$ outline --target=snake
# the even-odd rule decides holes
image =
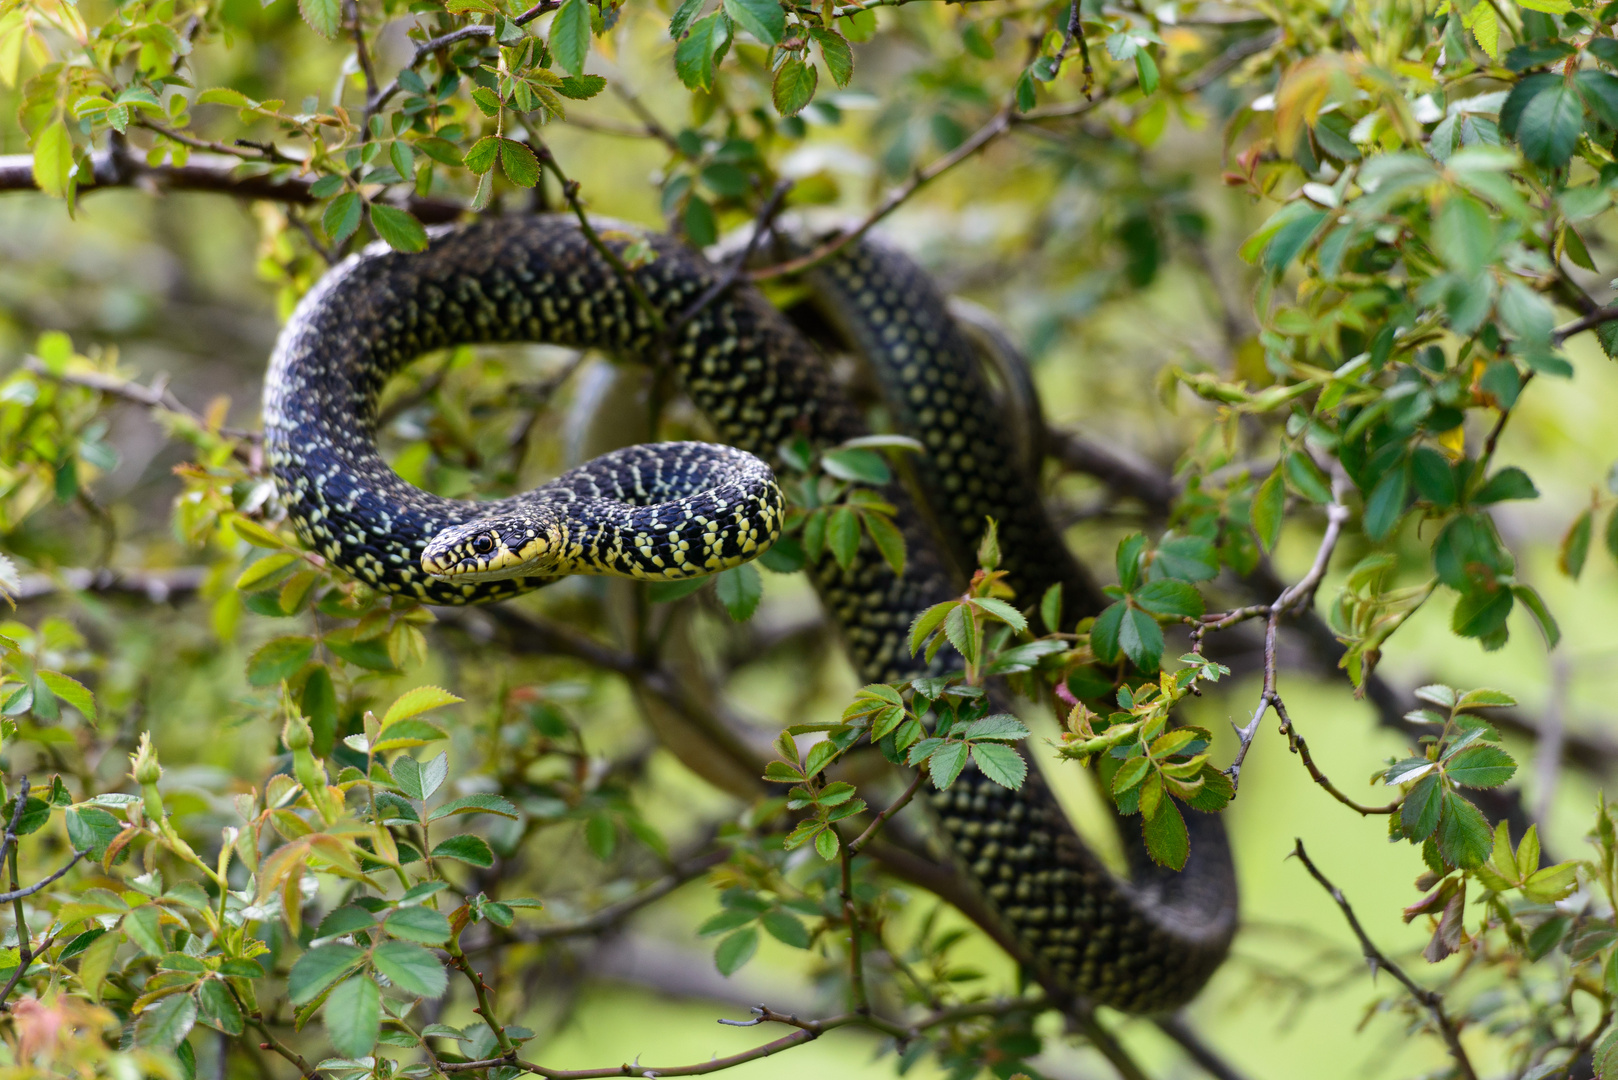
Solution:
[[[300,301],[278,339],[266,377],[263,410],[266,454],[282,504],[303,542],[350,575],[380,590],[447,606],[500,601],[577,572],[666,580],[736,565],[764,550],[781,533],[784,505],[770,473],[792,467],[788,447],[802,440],[823,450],[872,433],[865,415],[816,348],[762,293],[673,238],[601,219],[588,228],[568,215],[491,218],[433,229],[426,250],[406,255],[376,244],[334,266]],[[987,516],[997,519],[1009,582],[1025,603],[1059,584],[1071,614],[1099,612],[1099,595],[1045,513],[1035,477],[1022,465],[975,353],[931,279],[904,255],[866,239],[812,270],[807,282],[836,331],[871,365],[897,429],[921,442],[912,486],[897,478],[877,487],[905,540],[907,557],[897,573],[868,538],[845,567],[828,553],[805,568],[857,674],[866,681],[895,683],[936,671],[907,647],[908,630],[919,612],[960,594]],[[1218,816],[1189,813],[1192,855],[1180,873],[1152,865],[1139,841],[1124,845],[1131,872],[1120,877],[1084,842],[1035,768],[1017,791],[1000,787],[970,764],[953,784],[927,799],[940,838],[1027,973],[1060,1000],[1150,1014],[1175,1009],[1193,998],[1226,957],[1236,926],[1236,891],[1230,850]],[[460,344],[533,343],[587,349],[664,366],[709,425],[716,444],[649,443],[596,458],[525,494],[485,502],[435,497],[398,477],[377,451],[378,401],[387,379],[424,353]]]

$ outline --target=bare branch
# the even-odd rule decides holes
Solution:
[[[1306,853],[1302,841],[1297,839],[1294,852],[1311,875],[1328,893],[1339,907],[1360,944],[1362,952],[1374,975],[1378,969],[1387,970],[1410,994],[1413,999],[1427,1010],[1440,1032],[1464,1080],[1477,1080],[1477,1075],[1459,1038],[1459,1027],[1448,1015],[1443,1006],[1443,995],[1418,984],[1376,947],[1364,930],[1342,892],[1323,875]]]

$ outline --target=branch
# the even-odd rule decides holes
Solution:
[[[1409,993],[1413,999],[1427,1010],[1437,1026],[1464,1080],[1477,1080],[1477,1075],[1460,1041],[1458,1025],[1449,1017],[1443,1007],[1443,995],[1419,985],[1379,950],[1367,935],[1342,892],[1328,880],[1309,858],[1300,839],[1297,839],[1294,852],[1314,879],[1324,888],[1340,908],[1361,946],[1362,952],[1374,975],[1379,968],[1387,970]]]
[[[91,171],[77,177],[77,191],[81,194],[101,189],[138,187],[152,191],[176,190],[205,191],[249,199],[258,199],[307,206],[321,201],[310,193],[314,179],[295,176],[279,177],[261,172],[239,172],[246,167],[241,160],[219,154],[193,154],[186,166],[148,165],[140,155],[132,155],[116,146],[112,149],[95,151],[90,155]],[[31,155],[0,155],[0,191],[37,191]],[[455,221],[465,210],[455,203],[412,195],[396,202],[427,224]]]
[[[1593,329],[1618,319],[1618,306],[1600,306],[1577,319],[1555,330],[1552,335],[1552,342],[1558,346],[1568,338],[1584,331]]]
[[[631,896],[605,906],[582,918],[540,927],[513,935],[516,939],[526,943],[599,934],[612,929],[629,916],[705,873],[712,867],[724,861],[724,852],[710,852],[676,865],[664,876]]]
[[[33,885],[18,888],[14,878],[12,890],[0,894],[0,903],[13,902],[34,894],[63,877],[87,854],[88,850],[75,852],[70,860],[58,870]],[[0,1001],[3,1001],[4,995],[0,995]]]
[[[61,383],[83,387],[139,404],[166,411],[185,418],[205,430],[209,430],[209,421],[204,415],[186,405],[167,388],[167,376],[159,375],[150,386],[99,372],[89,371],[54,372],[36,357],[29,356],[24,359],[24,368],[32,374]],[[262,433],[245,429],[220,427],[216,434],[254,444],[262,443]]]
[[[455,43],[475,37],[493,38],[495,28],[491,25],[475,25],[465,27],[426,41],[419,45],[404,69],[414,69],[434,53]],[[401,89],[397,76],[368,99],[363,115],[362,127],[368,128],[370,119]],[[541,0],[533,6],[510,21],[518,25],[525,25],[542,15],[561,6],[562,0]],[[374,86],[374,81],[368,81],[368,88]]]

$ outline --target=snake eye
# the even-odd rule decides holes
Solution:
[[[472,540],[471,545],[472,549],[476,554],[483,555],[488,555],[494,550],[495,546],[494,540],[487,534],[479,534]]]

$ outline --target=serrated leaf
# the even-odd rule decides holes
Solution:
[[[818,69],[796,57],[791,57],[783,62],[776,71],[772,83],[772,101],[781,116],[794,116],[813,100],[818,81]],[[728,5],[739,0],[727,0]]]
[[[911,625],[909,638],[911,655],[915,655],[930,635],[940,627],[948,615],[959,605],[959,601],[945,601],[934,605],[918,616]]]
[[[1118,629],[1118,645],[1135,665],[1145,673],[1154,674],[1159,670],[1164,643],[1161,629],[1151,615],[1133,607],[1127,607]]]
[[[572,76],[582,75],[584,64],[589,52],[591,35],[589,7],[585,0],[565,0],[555,15],[549,31],[548,44],[558,63]]]
[[[1401,808],[1400,821],[1405,835],[1411,839],[1421,841],[1427,839],[1438,825],[1442,809],[1442,787],[1436,774],[1424,776],[1407,795]]]
[[[795,948],[806,949],[810,948],[811,938],[809,932],[803,921],[796,916],[782,910],[773,910],[761,916],[760,921],[765,930],[778,940]]]
[[[861,532],[860,515],[852,508],[845,505],[832,512],[826,526],[826,543],[839,567],[846,571],[851,568],[858,551]]]
[[[1158,864],[1178,871],[1183,869],[1189,854],[1189,838],[1183,817],[1171,798],[1164,798],[1158,805],[1155,815],[1143,817],[1142,834],[1149,856]]]
[[[383,924],[387,932],[394,937],[423,944],[440,945],[447,941],[452,931],[448,920],[442,913],[419,904],[397,908],[388,914]]]
[[[1284,515],[1285,493],[1281,469],[1272,471],[1259,487],[1253,498],[1250,513],[1253,530],[1265,551],[1272,551],[1278,541]]]
[[[369,1056],[376,1044],[380,1029],[380,992],[376,983],[367,976],[356,976],[338,985],[326,999],[323,1014],[325,1026],[333,1047],[342,1055],[351,1059]]]
[[[1026,726],[1016,717],[1008,713],[999,713],[980,718],[954,733],[967,740],[984,739],[995,741],[1016,741],[1027,738],[1030,734]]]
[[[382,719],[384,733],[391,724],[433,709],[460,703],[464,700],[440,687],[425,685],[405,692],[388,707]]]
[[[134,1044],[144,1049],[171,1053],[179,1046],[196,1022],[197,1016],[197,1005],[190,994],[173,994],[145,1009],[135,1020],[133,1035]]]
[[[694,22],[688,32],[677,44],[675,55],[676,72],[683,83],[691,90],[708,90],[712,88],[717,62],[728,48],[731,38],[731,21],[717,12]],[[691,233],[690,205],[701,205],[711,217],[711,210],[701,200],[693,198],[688,204],[686,226]],[[693,240],[701,246],[711,243],[711,239],[703,240],[693,236]]]
[[[40,680],[55,696],[70,705],[84,716],[88,721],[95,722],[97,714],[93,694],[88,688],[71,677],[57,671],[40,669],[37,673]]]
[[[329,40],[335,39],[341,29],[341,0],[299,0],[299,11],[306,23],[318,33]]]
[[[1483,815],[1474,804],[1451,790],[1442,794],[1442,813],[1437,834],[1439,851],[1448,864],[1465,869],[1472,869],[1483,864],[1489,857],[1493,844],[1493,833]]]
[[[1493,745],[1475,745],[1467,747],[1456,754],[1446,763],[1444,771],[1451,781],[1462,786],[1476,788],[1496,787],[1510,779],[1516,771],[1516,763],[1507,752]]]
[[[999,743],[974,743],[971,747],[972,759],[988,779],[1001,786],[1013,790],[1020,789],[1027,777],[1027,762],[1014,747]]]
[[[199,1021],[227,1035],[241,1035],[244,1029],[244,1020],[240,1009],[226,985],[218,979],[206,979],[198,985],[196,995]]]
[[[1525,156],[1536,165],[1560,169],[1568,163],[1584,126],[1584,107],[1575,88],[1558,78],[1535,95],[1522,111],[1516,134]]]
[[[733,621],[744,622],[752,617],[762,597],[762,578],[755,566],[749,563],[726,570],[716,576],[715,595]]]
[[[313,1000],[364,961],[365,953],[355,946],[346,944],[328,944],[309,950],[295,962],[288,976],[287,988],[289,998],[294,1005],[303,1005]]]
[[[1593,510],[1585,509],[1575,520],[1564,536],[1559,549],[1558,564],[1562,572],[1576,581],[1581,574],[1587,557],[1593,530]]]
[[[306,636],[285,636],[272,639],[254,652],[247,661],[247,678],[250,685],[261,687],[274,687],[297,672],[312,656],[315,644],[314,638]]]
[[[716,948],[714,958],[716,967],[722,975],[728,977],[747,963],[756,952],[758,941],[758,932],[756,928],[749,926],[723,939]]]
[[[399,988],[422,997],[437,999],[447,991],[447,976],[442,964],[427,950],[419,946],[398,941],[388,941],[380,944],[372,952],[372,962],[377,970]]]
[[[381,204],[374,203],[369,206],[371,221],[378,235],[395,250],[408,253],[418,252],[426,249],[428,241],[425,229],[417,218],[407,210]]]
[[[322,227],[333,244],[340,244],[354,234],[358,227],[362,217],[363,203],[358,193],[350,191],[337,196],[329,202],[322,216]]]
[[[431,858],[449,858],[483,868],[491,867],[494,863],[494,856],[486,842],[479,837],[469,834],[461,834],[446,839],[435,846],[431,853]]]
[[[1206,609],[1203,600],[1195,586],[1185,582],[1166,579],[1146,583],[1132,595],[1136,603],[1150,613],[1170,617],[1200,617]]]
[[[478,793],[456,799],[437,808],[429,814],[428,821],[436,821],[450,815],[476,813],[490,813],[517,820],[519,813],[517,807],[504,797],[490,793]]]
[[[523,188],[533,188],[538,181],[540,176],[540,165],[533,151],[526,144],[511,139],[501,138],[499,142],[499,157],[502,170],[512,183]]]
[[[786,28],[785,14],[778,0],[723,0],[724,10],[736,23],[766,45],[775,46],[780,44]]]
[[[846,87],[851,78],[854,65],[854,58],[851,46],[843,36],[835,30],[812,23],[809,27],[810,36],[820,48],[822,59],[838,88]]]
[[[965,766],[968,754],[968,746],[960,742],[942,742],[927,759],[927,765],[931,779],[937,789],[944,790],[951,786],[958,777]]]

